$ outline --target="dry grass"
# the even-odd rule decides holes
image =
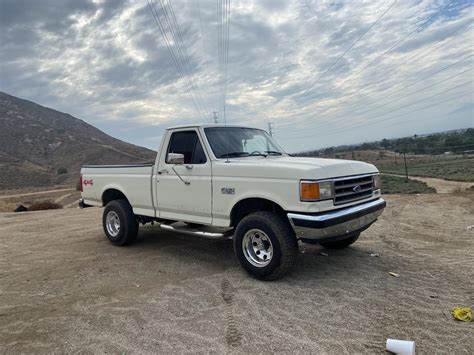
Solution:
[[[58,209],[62,209],[63,207],[61,204],[48,200],[44,201],[42,201],[36,202],[29,207],[28,206],[28,211],[34,211],[47,210]]]
[[[15,209],[17,207],[21,204],[10,201],[4,201],[0,200],[0,213],[9,212],[13,212]]]
[[[449,159],[444,159],[440,158],[436,159],[417,159],[412,157],[407,162],[409,175],[438,178],[454,181],[474,182],[474,158],[457,159],[453,158]],[[404,164],[400,163],[395,164],[393,162],[389,163],[376,163],[377,166],[382,172],[396,174],[404,174],[405,172]]]
[[[436,193],[436,190],[434,188],[430,187],[424,182],[419,181],[410,179],[408,181],[403,177],[387,175],[382,175],[382,194],[408,194],[431,193]]]

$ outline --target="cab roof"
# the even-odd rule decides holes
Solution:
[[[213,127],[211,128],[222,127],[227,127],[246,128],[255,128],[257,127],[252,127],[237,125],[233,125],[213,124],[193,124],[191,125],[182,125],[172,126],[165,129],[168,130],[178,129],[189,128],[208,128]]]

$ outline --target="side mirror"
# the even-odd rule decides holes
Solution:
[[[170,164],[183,165],[184,163],[184,154],[176,153],[168,153],[167,158],[167,163]]]

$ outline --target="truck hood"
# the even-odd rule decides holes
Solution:
[[[374,165],[358,161],[320,158],[311,158],[283,156],[279,157],[272,156],[264,157],[256,156],[258,157],[250,157],[231,159],[227,162],[223,160],[219,160],[213,167],[213,174],[220,176],[232,176],[262,178],[301,179],[323,179],[355,175],[373,173],[379,172]]]

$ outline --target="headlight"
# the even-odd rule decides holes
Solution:
[[[377,175],[373,175],[373,188],[374,190],[381,189],[381,178],[380,174],[375,174]]]
[[[325,199],[329,199],[333,197],[333,189],[331,181],[320,182],[308,181],[300,181],[300,200],[308,202],[311,201],[316,201]]]

